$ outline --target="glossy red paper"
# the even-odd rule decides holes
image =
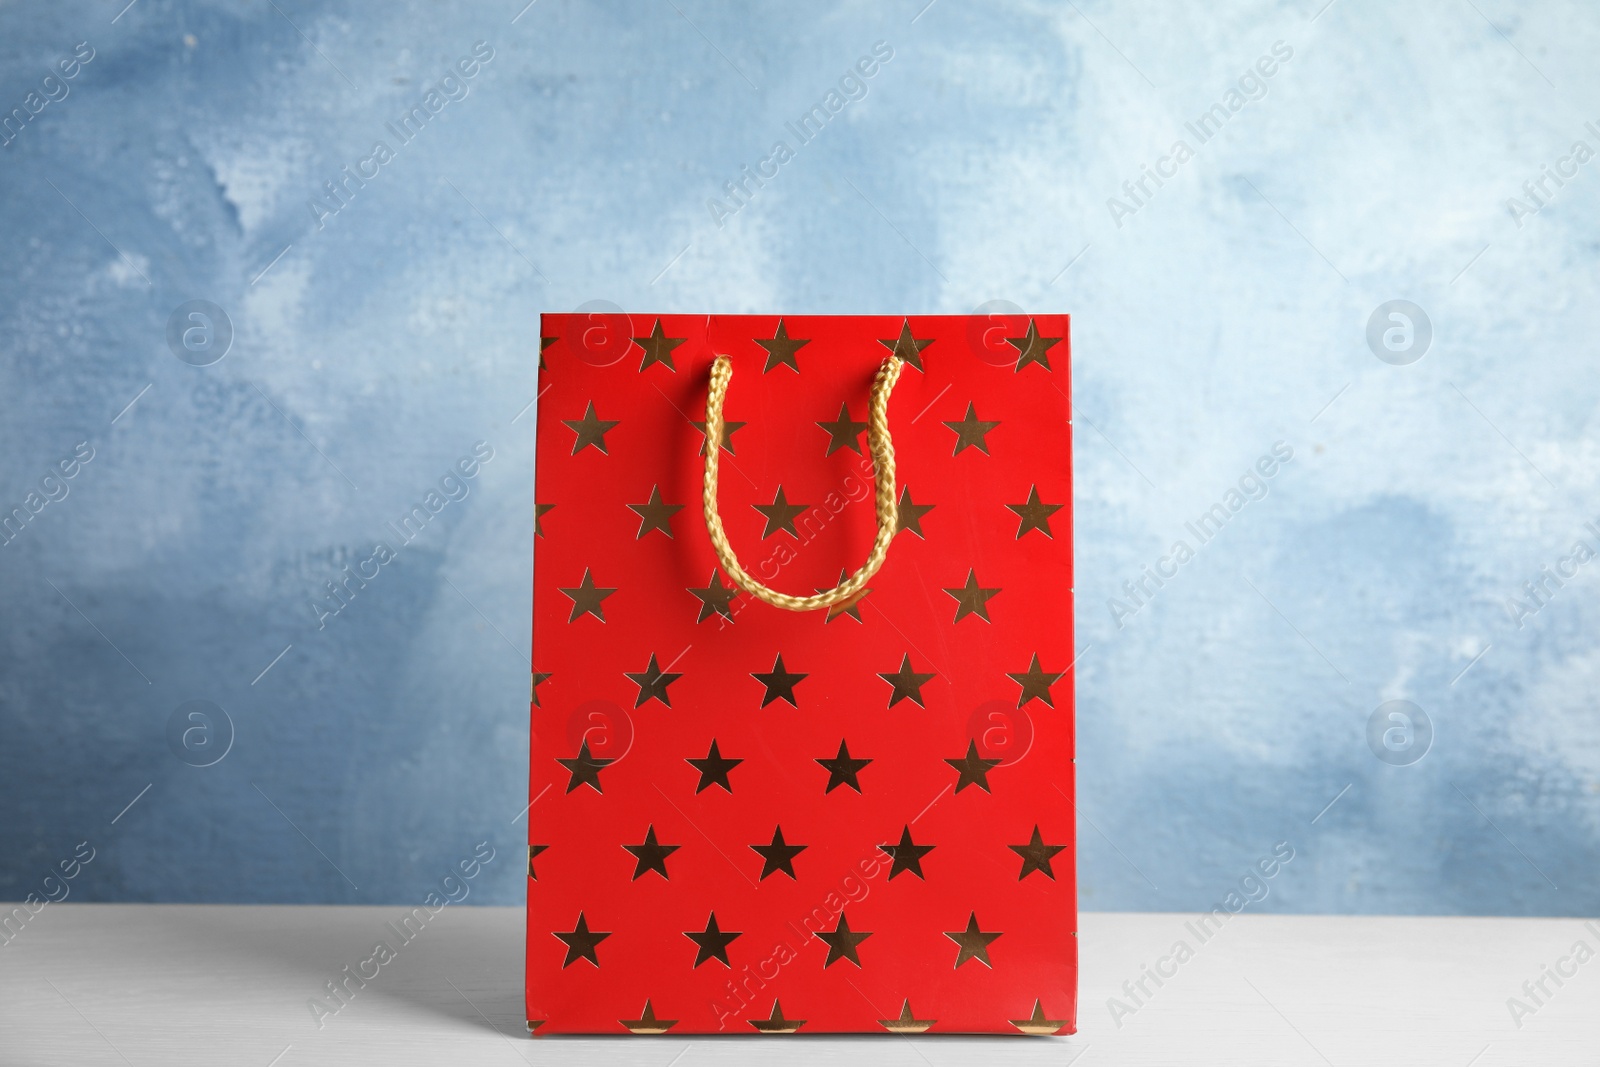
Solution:
[[[538,1033],[1073,1032],[1076,1003],[1070,376],[1067,317],[569,315],[544,316],[538,398],[526,1015]],[[718,564],[700,510],[707,378],[716,353],[732,358],[718,504],[731,542],[748,573],[776,589],[801,596],[834,586],[868,556],[875,530],[866,402],[874,373],[891,352],[906,363],[889,407],[902,526],[866,595],[847,609],[788,612],[736,591]]]

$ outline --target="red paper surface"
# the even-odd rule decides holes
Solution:
[[[783,316],[734,316],[544,315],[538,416],[531,754],[527,1012],[538,1033],[690,1033],[825,1032],[1073,1032],[1077,971],[1074,840],[1072,568],[1069,341],[1067,316]],[[803,596],[834,585],[864,562],[875,534],[866,402],[873,377],[893,346],[909,359],[889,405],[900,490],[909,489],[921,535],[903,527],[854,612],[786,612],[739,593],[725,616],[690,590],[726,586],[701,518],[703,422],[709,367],[718,352],[734,362],[724,416],[738,427],[721,457],[720,514],[744,568],[775,589]],[[765,514],[781,485],[786,501],[812,507],[770,537]],[[792,870],[762,874],[776,827],[793,846]],[[907,830],[913,844],[935,846],[899,870],[881,845],[898,846]],[[729,791],[697,769],[713,742],[726,760]],[[956,792],[970,744],[994,767]],[[713,912],[728,962],[702,948]],[[794,687],[765,684],[780,657]],[[865,766],[838,763],[840,741]],[[838,427],[841,403],[860,428]]]

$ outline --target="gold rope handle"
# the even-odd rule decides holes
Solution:
[[[725,573],[740,589],[773,606],[793,611],[806,611],[829,607],[854,599],[883,564],[898,527],[895,456],[888,421],[888,402],[902,369],[900,358],[887,357],[874,379],[869,400],[868,442],[874,465],[877,535],[865,563],[852,575],[833,588],[808,597],[796,597],[766,587],[742,568],[728,539],[718,510],[719,458],[724,427],[723,406],[733,369],[729,357],[720,354],[712,366],[706,407],[703,512],[709,538]]]

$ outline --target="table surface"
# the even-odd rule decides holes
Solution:
[[[521,1000],[522,911],[511,908],[448,907],[337,1015],[317,1021],[307,1004],[346,963],[364,957],[403,908],[48,904],[0,949],[0,1064],[230,1064],[283,1067],[311,1064],[617,1064],[665,1067],[744,1063],[873,1063],[875,1067],[945,1067],[993,1056],[997,1063],[1095,1067],[1116,1064],[1338,1065],[1419,1064],[1470,1067],[1600,1064],[1600,960],[1571,956],[1577,941],[1600,950],[1600,923],[1569,919],[1236,916],[1202,945],[1185,926],[1193,915],[1085,913],[1080,924],[1083,965],[1079,1034],[1050,1038],[852,1036],[587,1038],[526,1036]],[[1182,939],[1194,953],[1137,1005],[1122,989]],[[1533,1002],[1522,986],[1540,979],[1547,965],[1574,973]],[[1514,996],[1533,1009],[1514,1020],[1507,1001]],[[1114,996],[1134,1010],[1115,1017],[1107,1002]]]

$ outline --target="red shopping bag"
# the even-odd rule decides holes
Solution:
[[[1068,317],[616,315],[545,315],[538,401],[527,937],[527,1020],[538,1033],[1070,1032],[1074,1031],[1077,969],[1074,846],[1072,556]]]

